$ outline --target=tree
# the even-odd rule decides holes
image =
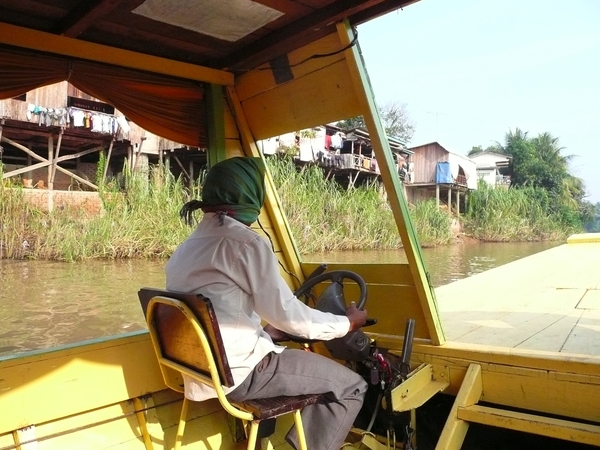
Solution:
[[[406,109],[407,105],[404,103],[394,102],[390,102],[379,108],[380,113],[387,135],[391,137],[395,137],[401,140],[405,143],[409,143],[414,135],[415,129],[415,125],[409,117]]]
[[[470,157],[476,155],[480,153],[485,152],[503,153],[503,149],[502,148],[499,144],[495,144],[487,147],[484,149],[481,145],[477,146],[473,146],[471,150],[468,152],[467,156]]]
[[[570,174],[569,169],[569,162],[575,156],[562,154],[564,148],[560,146],[559,139],[554,137],[548,132],[542,133],[533,138],[528,138],[528,133],[516,128],[514,132],[510,130],[505,136],[505,143],[501,151],[513,157],[513,172],[510,185],[517,188],[527,186],[544,190],[547,194],[549,213],[554,214],[565,225],[575,228],[579,228],[585,223],[591,221],[591,207],[583,200],[585,196],[585,186],[582,180]]]
[[[511,179],[511,185],[514,186],[536,185],[536,178],[534,174],[536,170],[535,166],[537,162],[533,145],[528,137],[528,133],[516,128],[514,132],[511,129],[505,136],[505,143],[502,147],[502,153],[512,156],[513,160],[513,173]]]
[[[415,125],[410,118],[406,109],[406,103],[390,102],[378,108],[381,119],[387,136],[397,138],[407,144],[411,141],[415,131]],[[349,130],[357,128],[367,128],[363,116],[357,116],[346,120],[338,121],[337,126],[345,130]]]

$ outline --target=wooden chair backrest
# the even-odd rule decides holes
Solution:
[[[210,378],[208,360],[204,352],[199,338],[192,325],[180,310],[172,306],[164,304],[157,304],[154,319],[154,327],[158,336],[162,353],[164,357],[184,366],[193,371],[198,372]],[[233,386],[234,382],[227,359],[215,312],[212,304],[209,299],[197,294],[169,291],[150,288],[143,288],[137,293],[146,319],[148,306],[152,298],[159,296],[175,299],[184,303],[194,314],[198,322],[205,333],[212,351],[222,385],[228,387]]]

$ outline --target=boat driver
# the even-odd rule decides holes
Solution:
[[[260,158],[236,157],[215,164],[207,174],[202,192],[202,201],[193,200],[182,206],[181,215],[190,224],[195,210],[200,209],[205,213],[194,231],[176,250],[166,265],[166,287],[170,290],[198,293],[210,299],[215,309],[235,385],[224,389],[230,401],[239,402],[252,399],[309,394],[325,394],[326,402],[305,407],[302,412],[308,448],[312,450],[339,450],[345,439],[362,405],[367,387],[365,380],[355,372],[333,360],[315,353],[286,348],[275,343],[291,335],[313,340],[326,340],[342,337],[366,324],[367,312],[359,310],[352,304],[343,316],[322,312],[309,307],[296,298],[280,274],[278,261],[268,241],[248,226],[257,220],[265,198],[265,164]],[[199,401],[217,396],[212,388],[185,376],[185,394],[188,399]],[[293,426],[285,438],[295,449],[299,448],[295,431]],[[261,321],[268,323],[263,329]]]

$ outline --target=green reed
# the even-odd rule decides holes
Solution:
[[[522,241],[557,240],[577,231],[573,228],[562,226],[560,218],[550,210],[546,192],[532,187],[503,189],[494,189],[480,179],[477,190],[473,191],[469,194],[468,208],[464,220],[464,225],[466,233],[478,239],[488,241]]]
[[[35,247],[37,242],[38,237],[35,228],[31,226],[34,223],[40,222],[44,216],[37,209],[29,205],[24,198],[23,189],[19,184],[13,182],[9,179],[5,180],[2,179],[3,171],[3,167],[0,162],[0,259],[19,259],[29,252],[31,247]]]
[[[200,198],[201,178],[190,188],[162,167],[151,167],[148,172],[131,173],[126,166],[121,177],[108,179],[101,186],[99,194],[103,204],[103,213],[92,217],[80,208],[57,208],[48,213],[29,205],[24,197],[22,187],[7,180],[0,182],[0,258],[8,259],[31,258],[70,261],[97,258],[167,258],[192,230],[181,221],[178,212],[182,205],[191,198]],[[341,250],[397,249],[402,246],[390,207],[377,183],[346,189],[325,176],[319,167],[308,165],[298,170],[290,158],[268,158],[268,165],[298,248],[301,253]],[[535,189],[493,189],[482,183],[469,197],[467,212],[461,219],[466,233],[478,239],[490,241],[548,240],[561,238],[577,230],[566,229],[547,207],[551,202]],[[410,215],[420,243],[425,246],[445,244],[452,240],[450,229],[451,219],[445,211],[437,208],[434,199],[410,206]]]
[[[3,220],[1,239],[4,258],[28,258],[72,261],[97,258],[167,258],[191,230],[179,219],[178,212],[182,204],[189,199],[190,191],[164,169],[153,167],[149,173],[133,174],[126,170],[123,177],[124,191],[118,180],[108,180],[102,187],[99,193],[104,209],[100,215],[90,216],[83,209],[70,207],[56,208],[51,212],[43,212],[29,206],[24,200],[21,189],[8,189],[5,184],[0,190],[1,211]]]
[[[429,200],[416,203],[410,210],[417,235],[422,245],[426,246],[446,244],[452,240],[451,225],[451,218],[447,212],[437,206],[434,198]]]
[[[374,183],[346,190],[333,180],[325,178],[323,170],[316,166],[308,165],[298,170],[289,158],[270,158],[268,164],[298,247],[301,253],[305,253],[338,250],[392,249],[401,248],[401,243],[390,207],[384,198],[378,184]],[[449,218],[438,210],[418,206],[410,211],[422,244],[431,245],[446,243],[450,240]]]

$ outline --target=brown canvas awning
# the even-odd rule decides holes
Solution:
[[[51,55],[0,45],[0,99],[12,98],[36,88],[66,80],[83,91],[114,106],[139,126],[159,136],[194,147],[207,147],[207,141],[205,128],[206,118],[203,83],[144,72],[136,70],[56,55]]]

